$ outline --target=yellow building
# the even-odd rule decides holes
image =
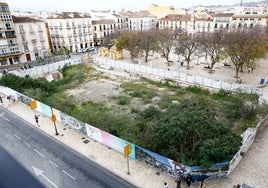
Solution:
[[[122,59],[123,57],[123,50],[117,50],[115,45],[111,47],[110,52],[110,58],[114,60]]]
[[[100,47],[98,51],[101,56],[104,57],[109,57],[109,49],[105,47]]]
[[[114,60],[122,59],[123,57],[123,50],[117,50],[115,45],[111,47],[110,50],[108,48],[104,47],[99,48],[98,53],[99,51],[99,54],[103,57],[109,57]]]
[[[155,4],[151,4],[148,6],[148,10],[150,13],[158,18],[162,18],[166,16],[167,15],[177,14],[184,15],[186,14],[186,11],[181,9],[176,9],[172,6],[159,6]]]

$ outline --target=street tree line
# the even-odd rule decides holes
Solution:
[[[204,57],[209,60],[210,64],[209,67],[211,74],[216,63],[227,60],[234,65],[235,71],[235,77],[239,79],[239,72],[243,72],[243,66],[252,69],[252,70],[256,68],[256,64],[258,60],[265,57],[268,47],[267,33],[266,33],[264,28],[255,27],[251,28],[238,30],[221,30],[210,33],[200,33],[194,34],[173,32],[174,30],[167,29],[157,30],[135,31],[124,31],[111,36],[107,36],[104,41],[103,45],[111,44],[111,39],[118,50],[124,49],[129,51],[132,60],[140,56],[144,57],[145,62],[148,62],[148,57],[150,52],[156,52],[165,58],[168,67],[172,61],[170,59],[170,53],[174,53],[183,58],[187,65],[187,69],[190,69],[190,65],[192,61],[196,56],[200,57]]]

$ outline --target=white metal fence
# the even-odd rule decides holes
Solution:
[[[72,58],[56,62],[43,65],[33,67],[33,68],[26,69],[22,70],[20,69],[12,71],[12,73],[18,76],[23,77],[27,75],[28,75],[35,78],[38,77],[42,76],[47,73],[52,72],[59,70],[60,70],[66,65],[75,65],[81,63],[81,57],[76,57]]]
[[[257,88],[253,86],[245,84],[241,84],[232,82],[232,83],[225,81],[208,78],[201,76],[187,74],[183,73],[179,73],[178,71],[168,70],[155,67],[148,66],[137,64],[125,62],[123,61],[113,60],[106,58],[98,57],[94,57],[93,62],[97,64],[107,66],[109,67],[120,68],[125,70],[134,72],[139,73],[144,75],[146,74],[163,78],[172,79],[176,80],[179,82],[184,83],[190,85],[198,85],[201,87],[216,89],[222,89],[234,92],[243,91],[241,92],[251,93],[255,93],[261,96],[262,96],[263,92],[263,88]]]

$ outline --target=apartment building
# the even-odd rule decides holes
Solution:
[[[17,40],[17,36],[15,30],[14,25],[10,11],[7,3],[0,2],[0,19],[1,17],[0,24],[0,60],[1,66],[6,65],[18,63],[20,62],[20,52]]]
[[[168,15],[164,17],[159,19],[158,23],[159,27],[159,29],[166,29],[179,30],[179,32],[188,32],[194,30],[194,21],[193,16],[189,14],[183,15],[179,15],[171,14],[173,15]]]
[[[128,11],[122,11],[124,12],[119,12],[119,14],[125,17],[128,23],[128,30],[131,31],[140,31],[144,30],[155,29],[156,27],[157,21],[157,17],[153,16],[149,11],[140,11],[136,12]]]
[[[88,49],[93,48],[94,46],[93,38],[92,23],[91,17],[87,14],[75,12],[61,12],[63,13],[58,13],[51,16],[47,18],[52,45],[52,48],[53,52],[57,52],[62,47],[66,47],[72,52],[77,52]]]
[[[39,57],[45,57],[49,55],[49,51],[50,51],[48,39],[46,29],[46,24],[43,20],[30,17],[22,16],[16,16],[12,16],[14,24],[18,39],[19,48],[21,52],[21,56],[20,58],[21,62],[27,62],[35,60]]]
[[[117,22],[115,20],[111,19],[101,19],[97,20],[93,20],[92,22],[94,35],[94,45],[98,46],[99,45],[100,45],[105,37],[111,34],[112,34],[118,30],[117,26]]]
[[[214,13],[216,14],[211,14],[211,16],[213,19],[213,25],[214,25],[213,29],[215,30],[226,29],[230,29],[231,27],[234,13]]]

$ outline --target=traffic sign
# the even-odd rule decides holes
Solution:
[[[131,146],[132,145],[128,144],[124,147],[124,157],[126,158],[130,155],[131,151]]]
[[[56,115],[54,114],[52,114],[51,119],[54,123],[56,120]]]
[[[35,100],[31,100],[29,103],[31,109],[33,110],[37,108],[37,102]]]

